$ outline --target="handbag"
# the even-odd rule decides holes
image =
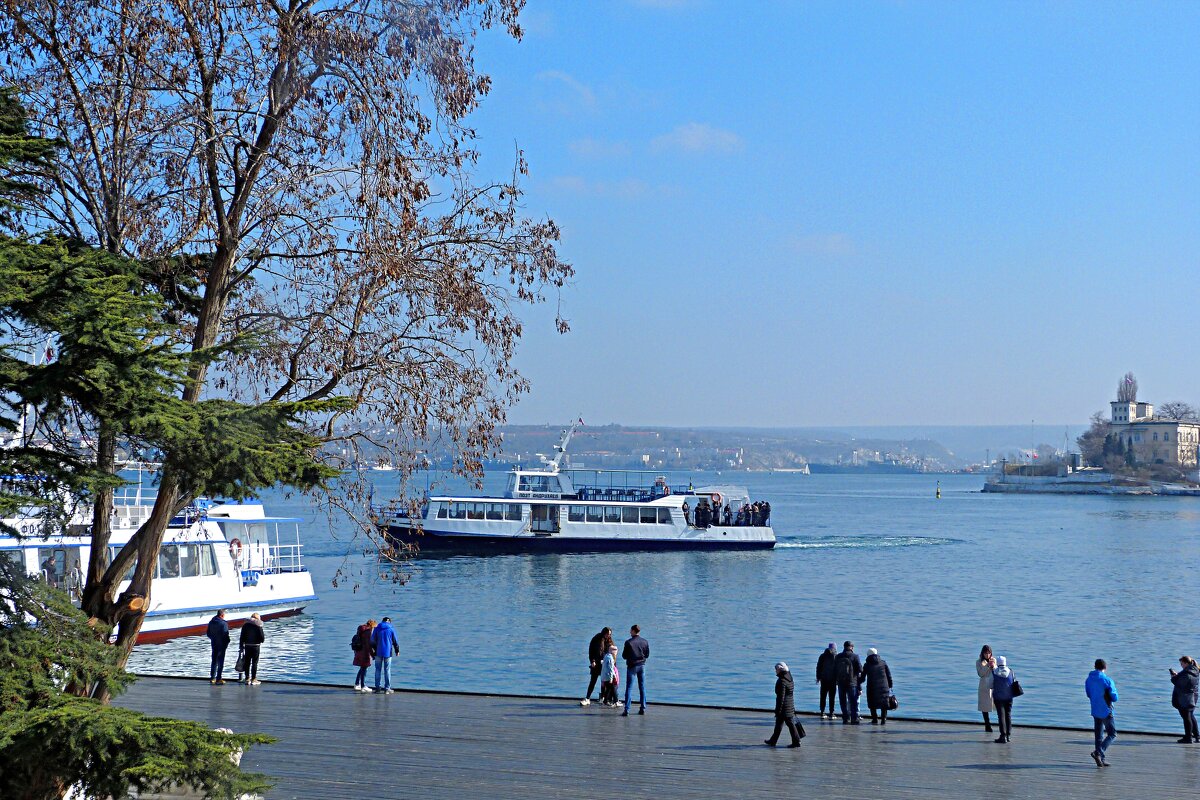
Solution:
[[[890,694],[887,701],[888,705],[888,710],[896,710],[899,705],[897,697],[893,694]]]
[[[799,739],[803,739],[807,736],[803,723],[798,715],[792,718],[797,729]]]
[[[1013,680],[1011,687],[1011,693],[1014,698],[1022,696],[1025,693],[1018,680]]]
[[[238,655],[234,667],[234,671],[238,673],[246,672],[245,667],[244,650],[239,650]]]

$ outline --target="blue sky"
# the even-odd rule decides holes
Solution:
[[[518,362],[535,387],[510,416],[514,422],[585,421],[685,425],[1027,424],[1080,422],[1107,403],[1126,369],[1138,374],[1144,399],[1200,401],[1200,376],[1194,356],[1200,321],[1200,3],[818,3],[631,0],[597,3],[529,1],[522,43],[489,32],[477,44],[478,65],[493,78],[493,91],[472,120],[480,132],[484,172],[509,170],[515,142],[529,159],[527,212],[556,219],[565,231],[562,251],[579,273],[561,299],[572,333],[555,336],[550,308],[530,314]]]

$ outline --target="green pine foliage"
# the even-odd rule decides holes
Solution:
[[[194,722],[152,717],[89,699],[86,689],[102,681],[114,692],[125,688],[134,679],[120,668],[118,652],[98,639],[85,616],[71,605],[67,594],[24,576],[7,559],[0,559],[0,766],[0,798],[58,799],[68,787],[77,786],[89,797],[124,797],[131,786],[145,792],[182,782],[202,789],[212,798],[228,798],[265,791],[270,786],[262,775],[242,772],[231,756],[253,745],[272,742],[269,736],[221,733]]]

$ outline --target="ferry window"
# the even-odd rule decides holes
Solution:
[[[199,576],[199,566],[197,554],[197,547],[194,545],[178,545],[177,547],[180,563],[179,577],[195,577]]]
[[[639,513],[637,507],[623,507],[622,511],[623,513],[623,522],[628,523],[637,523],[639,520]]]
[[[195,548],[198,552],[197,560],[199,565],[199,576],[210,576],[218,574],[214,550],[212,545],[196,545]]]
[[[472,503],[468,509],[468,514],[466,518],[476,520],[484,518],[484,504],[480,503]]]
[[[22,550],[6,550],[0,552],[3,556],[7,558],[24,573],[24,556]]]
[[[518,521],[522,519],[521,508],[520,504],[509,504],[507,506],[506,519]]]
[[[453,518],[458,519],[465,519],[467,513],[466,508],[467,504],[459,502],[453,503]]]
[[[448,504],[444,503],[439,503],[437,511],[437,518],[443,519],[448,517]]]
[[[621,522],[622,516],[621,508],[614,506],[606,506],[604,520],[607,523],[617,523]]]
[[[650,523],[652,524],[657,522],[657,509],[652,507],[640,507],[640,523]]]
[[[158,573],[156,577],[161,578],[173,578],[179,576],[179,565],[178,554],[176,545],[163,545],[158,556]]]
[[[504,519],[504,507],[498,503],[488,503],[487,510],[487,519]]]
[[[603,519],[603,507],[599,506],[587,506],[586,515],[586,522],[601,522]]]
[[[127,571],[121,579],[123,581],[130,581],[132,580],[137,563],[136,556]],[[121,548],[117,547],[109,547],[109,558],[108,563],[112,564]]]
[[[672,522],[670,510],[665,508],[658,508],[658,522],[661,524],[671,524]]]
[[[583,506],[571,505],[573,506],[568,506],[568,521],[578,523],[584,522],[584,517],[585,511]]]

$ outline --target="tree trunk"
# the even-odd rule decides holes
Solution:
[[[111,537],[114,502],[112,489],[107,488],[97,493],[93,506],[89,558],[85,586],[81,596],[81,608],[92,617],[103,620],[106,603],[110,603],[103,591],[103,579],[109,564],[108,547]],[[98,437],[96,466],[109,475],[115,473],[115,436],[107,423],[101,423]]]

